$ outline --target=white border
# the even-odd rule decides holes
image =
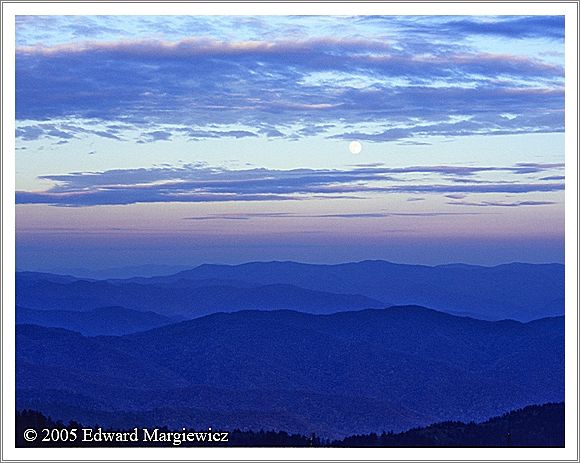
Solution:
[[[2,4],[3,94],[3,170],[2,174],[3,232],[3,291],[2,332],[3,370],[2,461],[43,461],[122,460],[129,461],[160,460],[230,460],[271,461],[276,459],[291,460],[392,460],[401,461],[418,460],[433,461],[470,460],[560,460],[578,461],[577,448],[578,431],[577,400],[578,396],[577,371],[577,239],[578,233],[577,200],[578,196],[577,159],[577,90],[578,86],[577,71],[578,42],[577,4],[573,2],[515,3],[436,2],[406,3],[237,3],[112,3],[35,3],[16,2]],[[511,448],[489,449],[408,449],[386,448],[382,449],[272,448],[187,448],[55,449],[23,449],[14,447],[14,412],[15,408],[14,385],[14,324],[15,214],[14,199],[15,181],[14,60],[15,14],[41,14],[45,15],[64,14],[74,15],[111,14],[165,15],[169,12],[173,15],[221,15],[225,13],[242,15],[314,15],[366,15],[370,14],[397,15],[438,15],[442,14],[471,15],[541,14],[566,16],[566,244],[566,447],[562,449],[519,449]]]
[[[505,2],[501,1],[477,2],[443,2],[431,1],[383,2],[362,0],[345,3],[321,2],[263,2],[259,1],[249,2],[226,1],[202,2],[165,2],[147,3],[122,1],[105,3],[79,1],[75,3],[63,2],[43,2],[31,3],[21,2],[5,3],[7,14],[36,15],[135,15],[264,15],[397,15],[503,15],[574,15],[574,5],[570,2],[547,1],[543,2]]]
[[[565,163],[565,289],[565,360],[566,448],[578,445],[578,309],[578,240],[578,94],[578,4],[576,4],[576,14],[565,15],[565,96],[565,146],[566,152]]]

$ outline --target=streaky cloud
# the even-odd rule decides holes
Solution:
[[[54,182],[54,186],[45,191],[17,191],[16,204],[48,204],[64,206],[84,206],[166,202],[280,201],[329,198],[358,198],[376,194],[399,193],[426,194],[431,193],[454,194],[481,193],[517,193],[561,191],[564,187],[563,183],[522,183],[517,181],[519,172],[541,172],[561,168],[561,164],[529,164],[501,167],[446,166],[362,167],[348,170],[330,169],[304,169],[280,170],[261,168],[239,170],[211,167],[201,164],[187,164],[180,167],[163,166],[134,169],[118,169],[100,172],[75,172],[64,175],[47,175],[39,178]],[[516,176],[514,181],[482,181],[473,176],[487,172],[506,172]],[[417,173],[429,174],[428,183],[408,182],[407,175]]]
[[[449,202],[446,204],[453,205],[465,206],[488,207],[512,207],[533,206],[552,205],[557,203],[550,201],[528,201],[506,202],[487,201],[475,202],[459,202]]]
[[[482,36],[500,37],[506,39],[545,39],[557,41],[564,41],[564,16],[559,15],[543,16],[523,16],[416,16],[397,19],[396,25],[401,34],[408,35],[433,36],[436,29],[436,36],[440,39],[452,39]],[[355,18],[357,22],[386,26],[395,24],[391,16],[362,16]]]
[[[560,180],[564,180],[565,178],[565,176],[555,175],[557,176],[548,176],[540,178],[539,180],[551,181]]]
[[[494,18],[491,22],[490,20],[485,21],[473,19],[452,20],[444,23],[442,27],[446,29],[451,33],[461,33],[467,35],[497,36],[501,37],[522,39],[544,37],[559,41],[563,41],[564,37],[564,16],[525,16],[521,17]]]
[[[468,212],[379,212],[357,213],[327,214],[308,214],[286,213],[275,213],[266,212],[262,213],[238,213],[214,215],[185,217],[181,220],[201,221],[212,220],[248,220],[258,218],[280,218],[284,219],[288,218],[292,219],[297,218],[331,218],[348,219],[402,217],[429,217],[446,216],[469,215],[478,215],[482,213]]]
[[[372,38],[310,37],[296,40],[272,39],[238,41],[199,37],[191,37],[178,40],[145,40],[77,41],[58,45],[18,47],[16,57],[16,118],[43,123],[56,119],[77,118],[127,124],[137,131],[160,135],[142,136],[142,143],[168,139],[167,132],[180,133],[192,139],[263,136],[293,139],[318,136],[326,132],[333,138],[357,137],[366,141],[422,143],[424,137],[535,133],[563,132],[564,78],[562,66],[524,55],[492,53],[466,48],[450,50],[444,46],[425,48],[424,43],[402,47],[370,34]],[[392,128],[379,133],[368,133],[361,130],[340,134],[340,124],[345,120],[354,125],[371,122]],[[58,132],[39,128],[19,131],[21,140],[59,136]],[[104,130],[100,136],[117,137],[114,132]],[[461,121],[449,120],[450,115],[460,117]],[[63,131],[62,138],[76,133]],[[455,27],[467,27],[467,23],[456,23]],[[191,127],[214,127],[210,129],[187,129]],[[296,126],[290,133],[282,128]],[[353,81],[367,83],[353,86]]]
[[[389,188],[388,191],[410,193],[506,193],[552,192],[564,190],[564,185],[559,183],[547,184],[524,183],[518,184],[508,183],[492,183],[490,184],[472,184],[450,185],[414,185],[394,186]]]

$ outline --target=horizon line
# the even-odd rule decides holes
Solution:
[[[345,261],[332,263],[324,262],[308,262],[293,260],[253,260],[236,263],[214,262],[206,262],[199,264],[156,264],[152,263],[131,265],[126,265],[114,267],[91,267],[59,266],[48,268],[15,268],[15,273],[48,273],[66,276],[76,276],[71,274],[59,274],[58,271],[101,272],[137,269],[158,268],[174,268],[184,267],[180,270],[171,270],[171,273],[165,275],[169,275],[195,269],[206,266],[215,266],[236,267],[254,264],[293,264],[309,266],[325,266],[323,267],[370,263],[382,263],[394,265],[425,267],[433,268],[459,266],[485,268],[493,268],[510,265],[558,265],[565,266],[565,262],[539,262],[509,261],[497,264],[489,265],[468,263],[464,262],[453,262],[437,264],[429,264],[402,262],[397,262],[384,259],[365,259],[361,260]],[[164,274],[154,275],[157,276],[163,276]]]

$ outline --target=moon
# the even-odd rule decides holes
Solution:
[[[352,141],[349,145],[349,149],[352,154],[359,154],[362,150],[362,145],[360,142],[356,141]]]

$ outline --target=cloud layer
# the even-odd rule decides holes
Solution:
[[[147,132],[140,142],[168,141],[175,134],[193,139],[259,136],[297,138],[319,135],[338,138],[357,138],[373,142],[417,139],[430,136],[559,132],[563,130],[564,70],[560,64],[523,54],[491,52],[457,43],[457,37],[496,36],[514,39],[539,37],[557,44],[563,38],[563,20],[559,17],[462,18],[450,17],[398,21],[389,17],[364,17],[352,19],[366,25],[366,35],[314,35],[311,27],[302,38],[285,39],[278,37],[247,40],[197,36],[174,39],[117,39],[69,42],[45,46],[27,45],[18,47],[16,59],[16,115],[20,123],[18,135],[24,141],[48,136],[65,140],[90,133],[84,124],[74,126],[74,121],[104,121]],[[250,26],[262,29],[264,38],[272,35],[265,19],[258,20]],[[106,128],[93,135],[120,138],[119,130]],[[68,127],[49,125],[54,119],[68,120]],[[370,130],[369,125],[383,127]]]
[[[17,204],[49,204],[63,206],[80,206],[172,202],[275,201],[301,200],[315,198],[361,198],[376,194],[396,193],[449,194],[453,198],[458,198],[457,194],[478,193],[514,193],[549,192],[562,190],[565,186],[560,182],[531,182],[527,177],[522,182],[521,177],[530,174],[539,174],[563,168],[563,164],[543,164],[525,163],[507,167],[439,166],[415,166],[392,168],[381,166],[357,167],[349,170],[309,169],[278,170],[262,168],[235,170],[208,167],[203,165],[189,164],[178,167],[163,167],[132,169],[119,169],[100,172],[79,172],[62,175],[44,176],[40,178],[56,183],[53,187],[43,192],[17,191],[16,199]],[[476,178],[480,174],[487,174],[496,172],[511,175],[513,180],[499,180]],[[415,179],[416,174],[428,175],[428,182]]]

